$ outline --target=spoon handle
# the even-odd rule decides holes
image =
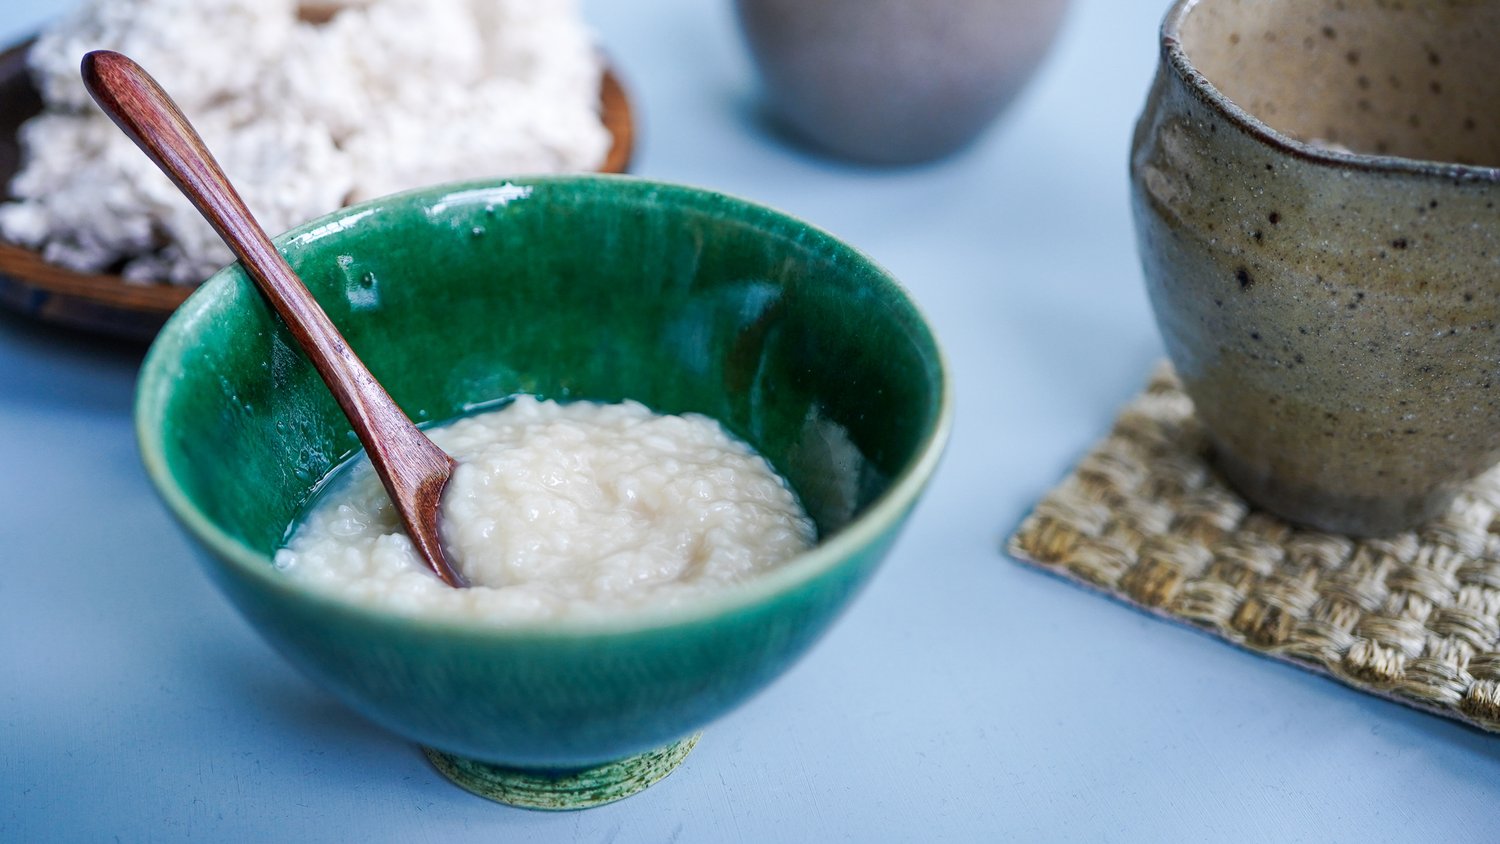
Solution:
[[[84,56],[81,70],[86,86],[101,108],[170,178],[224,239],[287,327],[343,409],[387,489],[419,553],[440,578],[453,587],[464,585],[461,575],[448,564],[434,531],[422,529],[422,512],[433,527],[443,488],[453,469],[453,460],[418,430],[359,359],[259,225],[190,122],[155,80],[133,60],[113,51],[96,51]]]

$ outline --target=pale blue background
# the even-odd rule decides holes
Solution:
[[[1004,559],[998,546],[1029,506],[1107,426],[1161,353],[1140,282],[1126,203],[1125,158],[1130,129],[1154,68],[1154,31],[1166,0],[1077,0],[1058,48],[1023,101],[971,151],[936,166],[890,173],[851,168],[809,156],[767,132],[754,114],[754,80],[723,0],[591,0],[585,7],[632,86],[643,124],[637,173],[745,194],[819,223],[867,250],[904,280],[936,325],[955,369],[959,415],[947,462],[885,569],[828,638],[771,689],[711,728],[685,765],[661,785],[618,805],[562,816],[514,810],[474,798],[440,780],[415,749],[352,716],[272,654],[211,588],[139,469],[128,413],[139,349],[0,319],[0,841],[79,840],[727,841],[1214,840],[1495,840],[1500,739],[1385,702],[1125,609]],[[3,0],[0,33],[6,43],[35,28],[66,3]]]

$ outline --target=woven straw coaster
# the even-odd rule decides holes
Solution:
[[[1474,480],[1445,515],[1416,531],[1378,540],[1363,540],[1295,528],[1246,504],[1209,468],[1205,436],[1171,368],[1163,365],[1142,394],[1122,411],[1110,435],[1084,458],[1069,477],[1043,499],[1010,540],[1008,551],[1019,559],[1166,618],[1189,623],[1247,649],[1330,675],[1353,687],[1493,731],[1500,727],[1500,468]]]

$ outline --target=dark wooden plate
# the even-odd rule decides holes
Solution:
[[[47,264],[38,252],[0,241],[0,305],[39,319],[111,336],[149,340],[192,291],[190,286],[162,284],[131,284],[116,275],[83,273]],[[43,104],[28,75],[24,59],[31,43],[25,42],[0,53],[0,195],[8,198],[9,184],[21,165],[17,133],[22,123],[42,110]],[[630,103],[616,75],[607,69],[601,85],[601,115],[614,140],[601,172],[622,173],[628,169],[634,145],[634,123]]]

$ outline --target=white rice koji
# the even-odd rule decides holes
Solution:
[[[400,526],[383,488],[364,457],[328,487],[276,557],[276,566],[313,589],[402,614],[497,624],[620,614],[642,608],[680,605],[753,577],[811,547],[817,534],[794,494],[765,460],[707,416],[659,416],[640,404],[555,403],[523,396],[502,408],[462,419],[428,431],[433,440],[460,463],[443,498],[442,526],[447,547],[472,587],[455,591],[426,570]]]
[[[160,80],[189,116],[265,228],[276,233],[353,202],[436,183],[509,174],[589,171],[601,167],[612,141],[598,114],[603,65],[574,0],[84,0],[42,34],[28,55],[29,68],[46,106],[20,130],[24,165],[10,186],[13,202],[0,204],[0,238],[40,251],[50,263],[82,271],[120,270],[129,281],[197,284],[232,258],[210,226],[91,101],[78,73],[81,56],[104,47],[129,54]]]

